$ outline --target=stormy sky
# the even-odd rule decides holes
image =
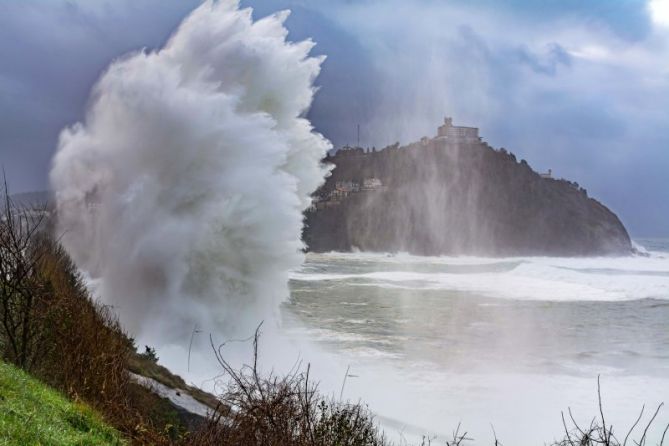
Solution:
[[[292,41],[312,37],[318,44],[314,52],[328,55],[318,82],[320,89],[309,116],[316,127],[338,146],[356,143],[356,124],[361,126],[361,145],[381,147],[396,141],[407,143],[424,135],[432,136],[445,115],[453,116],[456,124],[478,126],[484,139],[494,147],[506,147],[540,172],[551,168],[555,175],[579,182],[593,196],[617,212],[633,236],[669,236],[669,0],[534,0],[242,0],[242,6],[254,6],[256,18],[287,7],[293,11],[287,22]],[[0,0],[0,158],[14,192],[45,189],[52,154],[61,128],[82,119],[91,86],[110,61],[132,50],[158,48],[199,0]]]

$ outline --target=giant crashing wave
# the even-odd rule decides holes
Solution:
[[[84,121],[62,131],[50,179],[56,196],[58,221],[63,243],[104,303],[114,306],[124,326],[134,334],[151,333],[151,340],[161,343],[187,338],[194,325],[205,331],[248,334],[261,320],[274,317],[278,303],[288,295],[288,271],[302,262],[302,211],[311,204],[310,193],[320,185],[328,169],[319,162],[331,146],[304,117],[316,92],[313,83],[324,57],[309,57],[313,41],[288,42],[284,22],[289,12],[281,12],[254,22],[251,9],[240,9],[237,0],[206,1],[185,19],[163,48],[156,51],[137,51],[113,62],[95,85]]]

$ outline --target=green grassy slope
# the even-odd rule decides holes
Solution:
[[[0,446],[61,446],[125,445],[126,443],[116,431],[105,424],[97,413],[84,404],[73,403],[57,392],[13,366],[0,362]]]

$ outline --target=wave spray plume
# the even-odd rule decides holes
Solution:
[[[157,51],[140,51],[113,62],[95,85],[84,121],[62,131],[51,173],[63,243],[104,302],[114,306],[124,324],[131,332],[160,343],[187,339],[194,326],[227,334],[246,333],[277,311],[277,304],[288,295],[288,271],[302,261],[300,237],[303,211],[310,203],[310,193],[320,185],[328,169],[319,162],[331,146],[304,118],[315,93],[313,84],[324,58],[309,56],[313,42],[287,43],[287,31],[283,24],[289,12],[282,12],[253,22],[251,9],[240,9],[237,0],[205,1],[186,18],[164,47]]]

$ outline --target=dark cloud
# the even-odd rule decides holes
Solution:
[[[356,125],[361,124],[361,144],[380,147],[398,140],[405,142],[433,133],[444,115],[453,115],[458,123],[481,126],[481,133],[492,146],[508,148],[539,170],[551,168],[559,175],[579,182],[620,215],[635,235],[669,235],[669,110],[660,104],[669,104],[669,79],[661,74],[669,52],[666,34],[656,34],[643,1],[577,0],[551,0],[536,2],[513,0],[438,1],[434,0],[242,0],[242,6],[253,6],[256,18],[287,8],[293,11],[287,22],[291,40],[315,39],[315,53],[328,55],[318,82],[321,88],[308,115],[316,127],[338,146],[356,142]],[[186,13],[200,2],[193,0],[108,0],[99,2],[54,0],[47,2],[17,0],[0,3],[0,156],[15,190],[31,190],[45,187],[49,163],[61,128],[81,119],[92,83],[113,58],[143,47],[161,46]]]
[[[81,119],[90,89],[95,81],[112,59],[143,47],[155,47],[163,43],[185,14],[199,2],[190,0],[152,0],[137,2],[129,0],[92,2],[52,1],[8,1],[0,3],[0,90],[2,96],[0,103],[0,158],[5,168],[10,185],[17,191],[46,188],[51,156],[55,149],[59,132],[64,127]]]

